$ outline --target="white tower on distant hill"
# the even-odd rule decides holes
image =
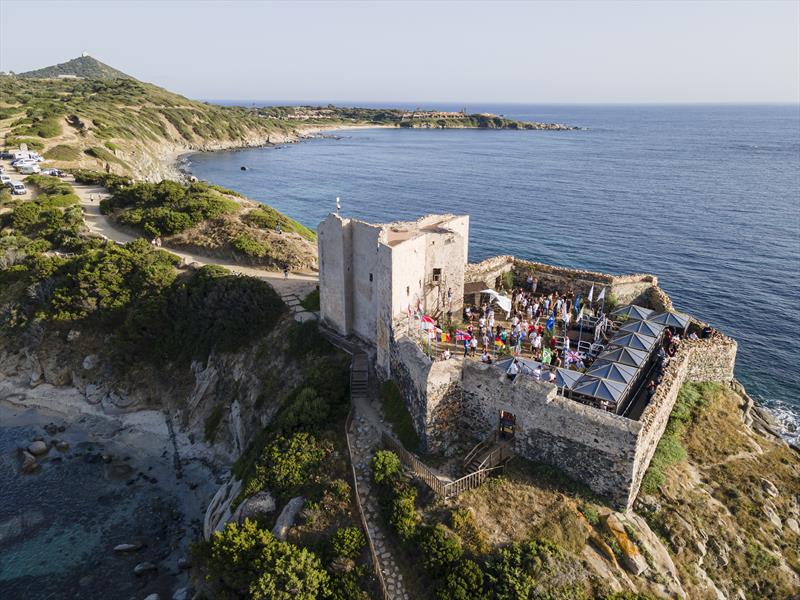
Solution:
[[[85,57],[84,58],[89,56],[89,53],[87,51],[83,51],[81,55],[81,57]]]

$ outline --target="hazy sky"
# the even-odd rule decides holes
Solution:
[[[18,72],[62,62],[84,52],[136,77],[199,99],[257,99],[333,101],[587,102],[800,102],[800,1],[770,2],[383,2],[119,2],[48,2],[0,0],[0,70]]]

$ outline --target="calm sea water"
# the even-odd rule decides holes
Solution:
[[[192,155],[189,168],[194,174],[270,204],[308,226],[315,227],[342,197],[344,215],[375,221],[414,218],[430,212],[468,213],[471,218],[470,260],[476,261],[501,252],[552,264],[617,273],[655,272],[677,307],[713,324],[740,341],[737,376],[753,395],[771,407],[788,424],[800,416],[800,314],[800,106],[562,106],[488,105],[467,107],[471,111],[495,112],[514,119],[569,123],[586,129],[567,132],[467,130],[354,130],[339,132],[338,139],[319,139],[278,148]]]

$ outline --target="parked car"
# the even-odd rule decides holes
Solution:
[[[62,171],[55,168],[42,169],[41,174],[44,175],[59,177],[64,177],[67,175]]]
[[[11,182],[11,179],[9,175],[4,174],[0,174],[0,184],[5,185],[9,182]]]
[[[9,152],[0,152],[0,159],[5,160],[9,160],[13,158],[13,153]]]
[[[23,183],[13,183],[11,189],[11,193],[15,195],[23,195],[27,193],[27,190]]]

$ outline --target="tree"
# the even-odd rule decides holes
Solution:
[[[371,462],[371,466],[373,479],[377,484],[381,485],[385,484],[389,485],[396,481],[401,473],[401,465],[399,457],[393,452],[384,450],[380,450],[374,454]]]
[[[458,536],[449,532],[441,523],[431,527],[425,527],[420,535],[419,544],[425,566],[433,576],[443,575],[449,571],[454,563],[461,559],[463,550]]]

